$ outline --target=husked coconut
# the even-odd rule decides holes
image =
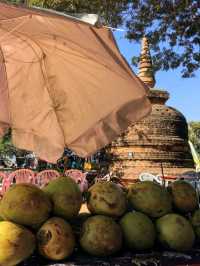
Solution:
[[[4,221],[0,222],[0,265],[3,266],[13,266],[23,261],[30,256],[33,252],[35,248],[35,238],[33,234],[27,229],[23,227],[8,221]]]
[[[181,180],[179,181],[175,181],[170,187],[172,195],[173,202],[175,209],[182,213],[186,213],[191,212],[198,208],[198,201],[197,194],[195,190],[192,186],[192,185],[187,182]]]
[[[122,245],[122,232],[120,226],[110,217],[105,216],[101,215],[97,215],[87,219],[84,223],[82,229],[80,240],[81,247],[87,252],[92,255],[101,256],[106,256],[111,255],[119,251]]]
[[[91,213],[95,214],[99,214],[106,215],[114,217],[118,217],[122,216],[125,212],[127,207],[127,202],[125,194],[121,188],[116,184],[112,182],[101,182],[94,184],[89,190],[89,196],[87,202],[88,209],[89,209]]]
[[[37,234],[38,245],[39,253],[43,256],[49,259],[54,260],[60,260],[68,258],[72,253],[74,249],[75,245],[75,238],[71,228],[70,224],[63,219],[58,217],[53,217],[46,221],[39,230]]]
[[[57,179],[50,182],[47,186],[43,188],[43,190],[53,203],[53,212],[55,216],[59,216],[64,218],[67,219],[71,219],[77,216],[81,207],[82,201],[82,194],[78,186],[75,182],[74,180],[69,177],[61,177]]]
[[[43,222],[47,220],[50,214],[52,207],[51,203],[49,199],[43,191],[34,185],[30,184],[16,184],[7,191],[4,196],[1,202],[0,207],[0,213],[3,219],[11,221],[15,223],[36,228],[38,228]]]
[[[154,225],[150,218],[146,215],[142,213],[138,212],[129,212],[124,215],[120,221],[120,223],[123,233],[125,241],[128,247],[133,250],[144,250],[151,249],[154,245],[155,240],[156,236],[156,233]]]
[[[200,242],[200,209],[197,210],[192,214],[191,221],[193,227],[196,235],[196,239],[199,244]]]
[[[150,181],[144,181],[131,185],[129,188],[128,195],[128,199],[132,208],[136,210],[144,213],[151,217],[157,218],[162,216],[172,211],[172,200],[170,195],[166,189],[158,184]]]
[[[193,246],[195,239],[195,235],[192,226],[188,220],[184,217],[180,215],[176,214],[172,213],[174,214],[168,214],[158,219],[156,223],[156,226],[158,234],[158,238],[163,247],[177,251],[186,251],[190,250]]]

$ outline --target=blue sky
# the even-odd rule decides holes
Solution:
[[[171,106],[177,109],[182,112],[188,121],[200,121],[200,71],[196,72],[196,77],[192,78],[185,79],[181,78],[180,70],[171,70],[166,72],[164,71],[160,71],[156,73],[156,83],[155,87],[166,90],[170,93],[170,98],[167,103],[167,105]],[[114,33],[114,34],[121,52],[125,57],[129,63],[131,63],[131,59],[133,55],[137,56],[140,51],[140,44],[131,43],[123,37],[126,33],[118,31]],[[133,69],[136,74],[137,72],[137,68],[134,67]]]

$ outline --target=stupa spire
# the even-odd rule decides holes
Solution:
[[[139,63],[139,72],[138,76],[145,84],[151,88],[153,88],[155,84],[155,79],[153,69],[151,56],[149,46],[148,39],[145,37],[144,36],[142,40],[141,53]]]

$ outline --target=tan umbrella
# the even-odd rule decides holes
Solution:
[[[7,128],[11,126],[13,144],[20,148],[33,151],[41,158],[51,162],[56,162],[66,146],[74,151],[80,156],[87,157],[113,140],[132,123],[146,116],[151,110],[151,106],[146,96],[146,87],[134,74],[120,53],[117,47],[111,31],[104,27],[98,28],[85,23],[53,14],[32,9],[21,8],[0,3],[0,133],[2,137]]]

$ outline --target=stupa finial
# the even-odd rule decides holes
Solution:
[[[148,39],[145,37],[144,36],[142,40],[141,53],[139,63],[139,72],[138,76],[145,84],[151,88],[153,88],[155,84],[155,79],[153,69],[151,56],[149,46]]]

